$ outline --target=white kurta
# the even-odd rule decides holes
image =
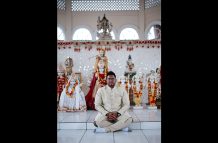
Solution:
[[[129,106],[130,108],[130,103],[128,95],[126,91],[121,87],[119,87],[115,86],[112,90],[107,84],[105,87],[99,88],[96,94],[95,101],[95,109],[99,111],[95,119],[95,121],[101,121],[107,119],[106,114],[109,112],[117,111],[118,112],[122,115],[118,117],[118,120],[122,120],[124,121],[131,117],[129,113],[128,112]]]

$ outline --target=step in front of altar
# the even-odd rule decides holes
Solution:
[[[85,112],[58,112],[57,115],[57,129],[85,129],[87,130],[96,128],[93,124],[94,119],[97,114],[97,111],[91,110],[89,110]],[[133,109],[129,110],[130,115],[133,117],[133,121],[130,125],[130,128],[134,130],[147,129],[161,129],[161,111],[160,109],[154,110],[143,109],[141,110],[131,110]]]

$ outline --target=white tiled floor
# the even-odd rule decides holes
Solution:
[[[57,117],[58,115],[58,122],[89,122],[93,122],[96,115],[97,115],[97,111],[89,110],[85,112],[58,112]],[[156,110],[150,110],[146,109],[140,110],[131,110],[133,109],[129,110],[130,115],[133,117],[134,121],[134,122],[151,121],[151,122],[158,121],[160,122],[161,120],[161,111],[160,109]]]
[[[114,139],[115,143],[148,143],[148,141],[142,131],[143,130],[134,130],[131,132],[115,132],[114,135]]]
[[[134,130],[131,132],[122,132],[122,131],[110,133],[94,133],[93,130],[60,130],[57,132],[58,136],[58,143],[161,143],[161,133],[160,129],[156,130]]]
[[[61,130],[57,132],[58,139],[57,137],[57,139],[58,143],[80,143],[81,140],[86,131],[87,130]]]
[[[159,129],[155,130],[154,129],[150,130],[142,130],[147,139],[149,143],[161,143],[161,130]]]
[[[57,116],[58,121],[57,128],[58,128],[57,132],[58,136],[58,143],[114,143],[119,143],[123,142],[128,143],[161,143],[161,110],[150,110],[146,109],[140,110],[134,110],[130,109],[129,112],[133,118],[133,123],[129,126],[133,129],[132,132],[122,132],[122,131],[111,133],[93,133],[93,129],[97,128],[93,125],[93,123],[94,119],[97,114],[97,111],[75,112],[58,112],[58,118]]]
[[[87,130],[80,143],[111,143],[115,142],[113,141],[114,137],[113,139],[113,133],[94,133],[93,130]]]

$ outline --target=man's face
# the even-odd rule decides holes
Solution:
[[[116,80],[115,76],[113,75],[108,75],[107,78],[107,85],[112,88],[115,86]]]

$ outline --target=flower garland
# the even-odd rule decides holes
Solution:
[[[125,88],[127,92],[128,93],[129,93],[128,88],[129,90],[129,85],[128,81],[129,80],[125,81]]]
[[[140,85],[140,87],[139,91],[137,91],[136,84],[136,82],[134,80],[133,91],[136,96],[136,97],[141,96],[142,96],[142,91],[143,87],[142,82],[139,81]]]
[[[69,92],[68,90],[70,85],[70,82],[67,83],[66,88],[66,95],[71,98],[74,98],[73,94],[75,90],[75,88],[78,84],[78,80],[76,80],[76,82],[73,86],[70,93]]]
[[[99,83],[106,85],[107,83],[106,79],[105,79],[107,75],[108,71],[107,67],[108,66],[104,65],[104,76],[102,76],[104,77],[100,76],[99,69],[99,65],[97,68],[98,79]]]
[[[137,48],[146,48],[144,47],[151,48],[156,48],[154,47],[160,48],[161,46],[161,40],[129,40],[113,41],[109,40],[109,41],[72,41],[66,41],[58,40],[57,43],[57,48],[60,49],[74,49],[75,52],[80,52],[83,47],[84,47],[85,50],[91,51],[91,49],[96,49],[98,52],[101,48],[98,47],[102,47],[104,46],[106,51],[111,51],[112,49],[113,48],[119,51],[121,49],[125,46],[127,51],[132,51]]]
[[[157,84],[154,80],[153,85],[154,83],[154,90],[153,95],[154,99],[152,100],[154,100],[154,104],[156,104],[156,100],[157,92]]]

